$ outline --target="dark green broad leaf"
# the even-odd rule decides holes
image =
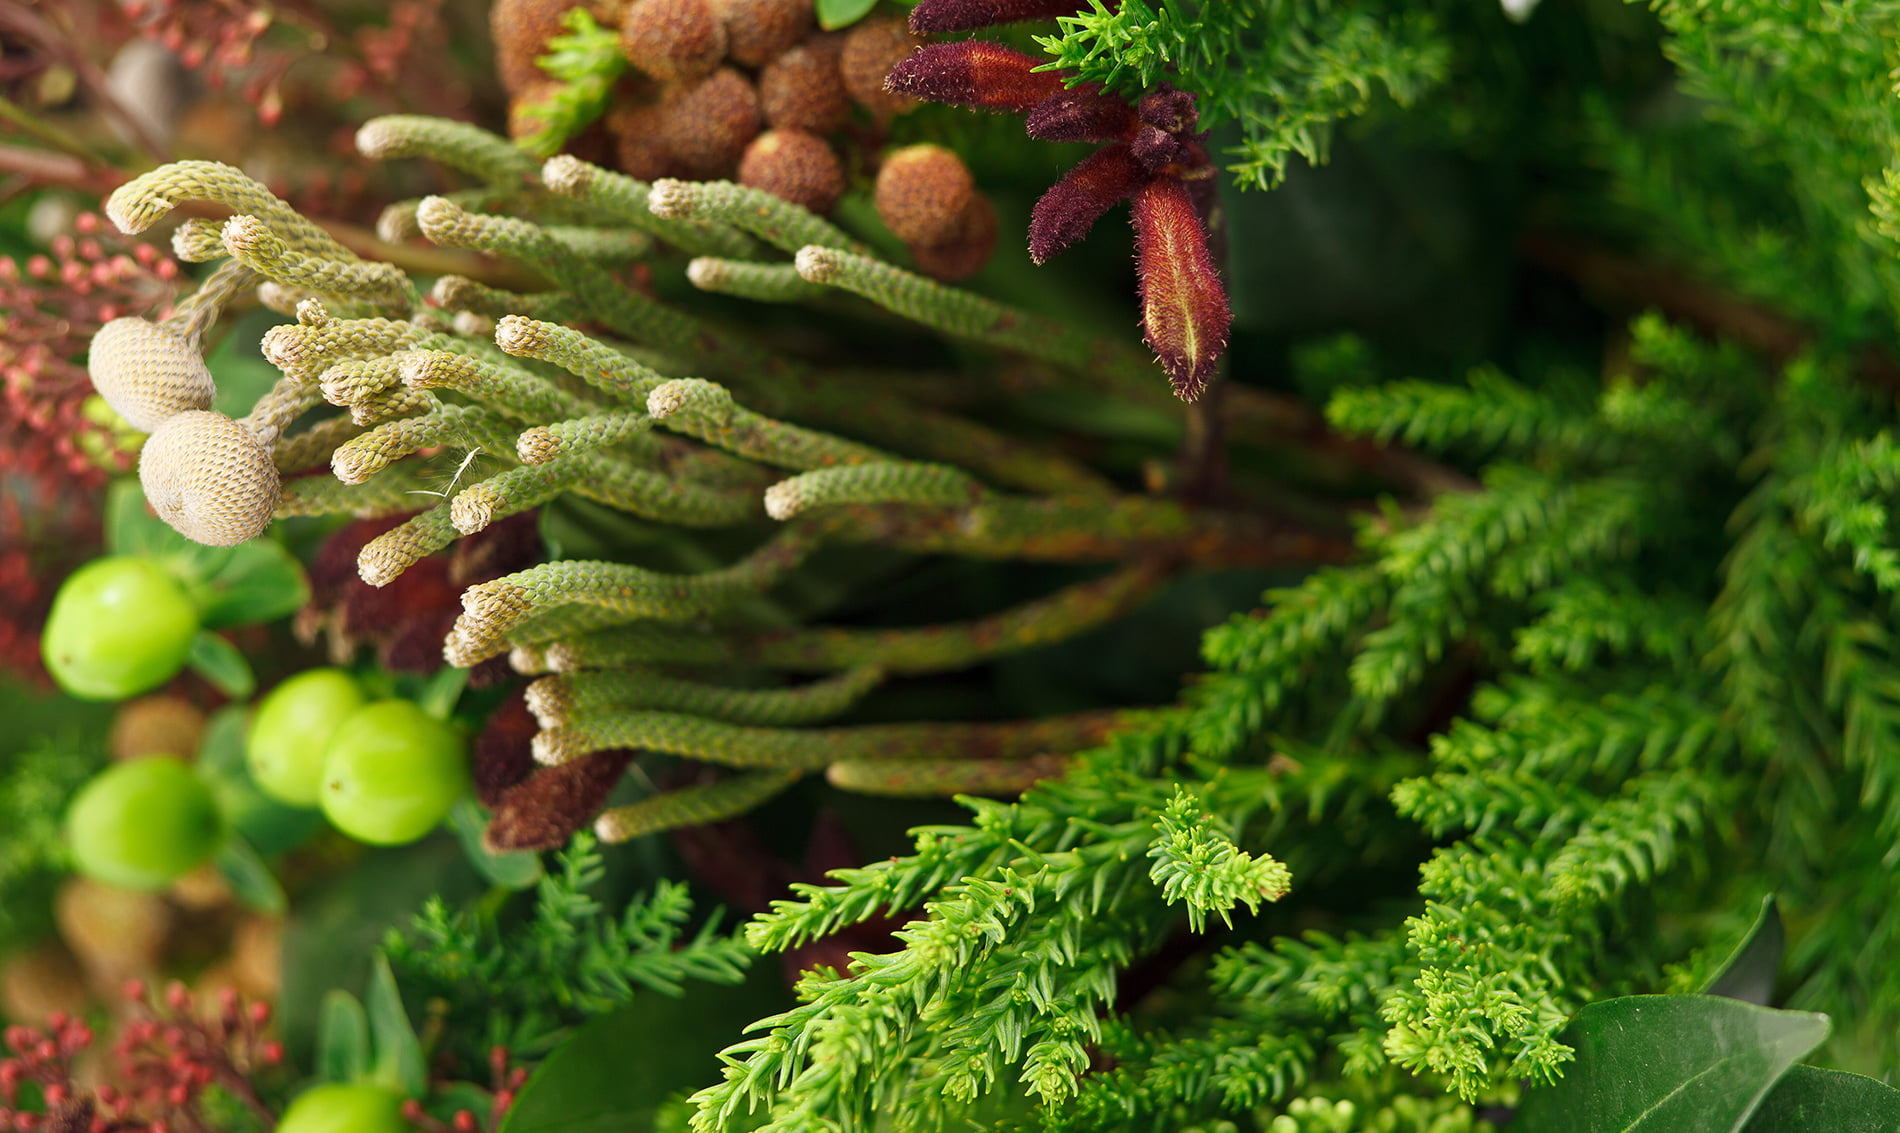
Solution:
[[[671,1098],[714,1083],[721,1075],[716,1053],[738,1040],[745,1025],[782,1009],[785,998],[775,965],[754,965],[746,983],[737,986],[690,983],[681,999],[642,993],[635,1003],[583,1025],[552,1052],[523,1087],[500,1133],[641,1133],[654,1129],[656,1112]]]
[[[208,630],[201,630],[192,641],[187,659],[187,666],[227,697],[238,700],[248,699],[256,690],[256,679],[247,659],[229,640]]]
[[[1765,1006],[1771,1003],[1774,985],[1785,943],[1785,933],[1774,896],[1764,898],[1756,921],[1716,976],[1704,990],[1705,994],[1727,997]]]
[[[1717,996],[1631,996],[1592,1004],[1582,1009],[1562,1037],[1577,1053],[1557,1084],[1528,1091],[1511,1127],[1513,1133],[1733,1133],[1741,1129],[1777,1080],[1827,1036],[1830,1021],[1822,1014],[1774,1010]]]
[[[316,1039],[316,1075],[324,1083],[348,1083],[364,1077],[370,1069],[371,1059],[368,1017],[360,1001],[343,989],[331,989],[323,998],[318,1017]]]
[[[309,602],[310,590],[303,567],[287,549],[269,538],[259,538],[230,549],[234,552],[217,572],[200,583],[193,592],[199,602],[203,624],[209,628],[269,622],[290,616]]]
[[[487,815],[473,796],[464,796],[450,813],[450,823],[476,871],[493,884],[509,889],[523,889],[534,884],[543,875],[539,854],[526,851],[516,851],[499,854],[492,853],[484,846],[482,838],[488,821]]]
[[[234,834],[227,838],[216,857],[217,867],[239,902],[252,909],[272,915],[281,915],[289,906],[284,891],[258,852],[241,836]]]
[[[426,1089],[426,1068],[421,1044],[405,1009],[391,968],[385,955],[379,950],[372,963],[372,973],[365,1001],[373,1055],[372,1076],[411,1097],[420,1097]]]
[[[1777,1082],[1745,1127],[1745,1133],[1893,1133],[1900,1128],[1900,1091],[1867,1076],[1807,1066],[1795,1066]]]
[[[815,12],[819,23],[826,31],[839,29],[861,20],[875,5],[878,0],[815,0]]]

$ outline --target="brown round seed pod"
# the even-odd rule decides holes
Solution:
[[[205,714],[192,704],[176,696],[154,695],[130,701],[121,706],[114,718],[109,738],[109,752],[114,760],[129,760],[163,753],[187,760],[192,758],[201,742],[206,722]]]
[[[638,180],[651,181],[672,176],[677,172],[677,165],[662,136],[666,113],[660,104],[629,99],[617,103],[604,117],[605,130],[612,144],[614,165],[621,172]]]
[[[536,63],[536,58],[545,53],[548,39],[565,32],[563,21],[568,10],[577,6],[575,0],[496,0],[490,10],[490,29],[495,48],[497,74],[503,87],[511,95],[548,78]]]
[[[759,135],[748,147],[739,164],[737,180],[742,184],[760,189],[819,214],[829,213],[844,191],[844,175],[842,165],[828,144],[816,135],[799,130],[769,130]]]
[[[283,921],[279,918],[253,915],[240,919],[233,933],[230,957],[237,986],[242,993],[255,999],[276,1000],[282,988]]]
[[[215,384],[196,344],[169,326],[133,317],[110,320],[95,333],[89,349],[88,372],[101,397],[130,424],[143,431],[152,431],[175,413],[208,408],[215,394]]]
[[[77,1017],[84,1014],[89,1000],[84,974],[72,954],[58,940],[48,940],[9,956],[0,968],[0,1014],[13,1022],[30,1025],[44,1025],[55,1012]]]
[[[626,9],[620,28],[620,48],[633,67],[659,80],[684,81],[700,78],[715,69],[727,53],[727,27],[713,12],[706,0],[637,0]]]
[[[751,83],[738,70],[723,66],[696,85],[679,91],[661,104],[660,138],[684,178],[713,179],[729,176],[748,145],[759,132],[761,125],[757,96]]]
[[[919,100],[909,95],[885,90],[884,83],[892,68],[915,51],[924,41],[911,33],[902,19],[888,17],[859,23],[844,36],[840,58],[842,80],[852,98],[882,119],[907,112],[919,104]]]
[[[715,13],[725,25],[729,56],[735,61],[749,67],[758,67],[802,41],[814,28],[813,7],[809,0],[710,0]]]
[[[933,245],[952,240],[976,191],[973,176],[960,157],[949,149],[933,144],[919,144],[902,148],[884,156],[875,185],[874,202],[877,212],[891,232],[910,245]]]
[[[944,282],[958,282],[974,276],[989,262],[997,244],[999,228],[995,210],[986,197],[978,194],[970,199],[951,239],[933,245],[913,245],[910,249],[920,272]]]
[[[826,32],[793,47],[767,63],[757,79],[762,116],[771,128],[804,130],[820,135],[842,129],[849,121],[851,102],[838,65],[844,37]]]
[[[163,955],[174,915],[169,904],[157,894],[121,888],[79,876],[66,882],[55,896],[54,915],[61,937],[93,978],[96,986],[112,988],[123,978],[154,971]]]
[[[250,428],[220,413],[199,410],[176,414],[152,434],[141,453],[139,472],[146,498],[160,517],[186,537],[207,545],[221,546],[242,543],[261,533],[271,520],[281,495],[281,482],[268,448]]]
[[[518,89],[509,98],[507,130],[510,139],[518,141],[542,130],[548,123],[540,114],[541,105],[565,85],[556,80],[543,76]]]

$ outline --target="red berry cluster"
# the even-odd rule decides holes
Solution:
[[[1206,218],[1214,209],[1214,167],[1200,131],[1194,94],[1163,85],[1133,103],[1091,83],[1069,87],[1060,71],[1041,71],[1042,61],[1003,45],[980,40],[930,44],[896,65],[886,83],[890,89],[933,101],[993,111],[1025,114],[1027,134],[1040,140],[1103,144],[1040,199],[1032,216],[1029,237],[1032,259],[1041,264],[1085,235],[1099,217],[1122,200],[1131,201],[1145,336],[1183,400],[1194,400],[1205,387],[1226,345],[1232,315],[1210,247]],[[961,31],[999,23],[1072,14],[1084,6],[1071,0],[921,0],[910,14],[913,32]]]
[[[271,1011],[266,1003],[245,1003],[231,990],[220,994],[214,1015],[199,1017],[193,995],[180,983],[169,984],[159,1002],[150,1002],[143,982],[133,980],[125,989],[132,1010],[115,1043],[107,1083],[90,1090],[75,1082],[74,1062],[96,1039],[83,1021],[55,1014],[46,1030],[22,1026],[8,1027],[4,1040],[13,1057],[0,1061],[0,1130],[43,1130],[51,1133],[194,1133],[210,1129],[201,1106],[205,1090],[215,1086],[252,1109],[269,1126],[275,1120],[254,1089],[252,1076],[283,1061],[282,1043],[264,1038]]]
[[[491,1102],[485,1119],[466,1109],[457,1110],[447,1122],[431,1116],[417,1100],[411,1098],[403,1103],[401,1116],[421,1133],[494,1133],[499,1130],[521,1087],[530,1075],[527,1067],[512,1066],[512,1055],[506,1047],[496,1046],[489,1050],[488,1062]]]

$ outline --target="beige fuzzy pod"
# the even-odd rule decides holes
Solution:
[[[998,241],[999,225],[994,208],[986,197],[976,193],[965,207],[954,230],[948,239],[934,244],[909,246],[919,271],[941,281],[951,283],[963,281],[978,273],[991,259]]]
[[[112,320],[98,330],[90,346],[88,368],[94,386],[106,402],[135,428],[149,432],[177,413],[208,408],[217,390],[195,342],[168,326],[129,316]]]
[[[661,105],[664,113],[660,120],[660,139],[685,176],[694,179],[715,179],[730,176],[749,143],[760,131],[761,119],[756,92],[751,82],[735,68],[721,67],[701,82],[670,97]]]
[[[843,129],[850,121],[851,97],[845,87],[839,65],[843,36],[835,32],[813,37],[773,58],[760,72],[758,86],[761,109],[767,124],[776,129],[801,129],[820,135]]]
[[[620,29],[620,48],[632,67],[656,79],[671,81],[691,81],[712,72],[726,56],[728,44],[727,29],[705,0],[637,0],[626,9]]]
[[[875,208],[889,230],[910,245],[938,245],[954,238],[976,191],[972,174],[959,156],[944,147],[932,144],[917,144],[896,150],[885,156],[877,177],[874,195]]]
[[[247,426],[222,414],[208,411],[191,411],[175,415],[154,432],[142,450],[138,472],[147,499],[159,516],[184,536],[205,545],[224,546],[245,542],[261,533],[270,523],[281,496],[281,481],[268,447]]]
[[[843,82],[851,97],[881,119],[911,111],[921,103],[911,95],[885,90],[885,81],[893,67],[923,45],[924,40],[912,34],[902,18],[887,17],[861,22],[846,33],[840,56],[840,70]]]

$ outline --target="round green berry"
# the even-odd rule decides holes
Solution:
[[[324,759],[330,739],[346,719],[364,705],[365,697],[358,683],[345,671],[333,668],[317,668],[295,675],[272,690],[258,705],[247,735],[246,760],[252,779],[266,795],[292,806],[311,808],[318,806]]]
[[[385,1086],[366,1083],[335,1083],[316,1086],[299,1095],[291,1104],[276,1127],[279,1133],[410,1133],[411,1127],[402,1117],[403,1095]]]
[[[135,556],[109,556],[94,560],[69,577],[56,594],[42,637],[43,662],[56,681],[71,695],[90,700],[119,700],[150,690],[170,680],[183,666],[200,625],[197,610],[182,586],[156,562]]]
[[[442,821],[470,784],[463,740],[456,730],[406,700],[383,700],[362,707],[344,721],[331,738],[324,761],[320,800],[323,812],[338,829],[357,840],[380,845],[398,845],[419,839]]]
[[[82,787],[70,806],[66,820],[67,838],[79,871],[100,881],[131,888],[154,889],[163,887],[211,857],[225,838],[225,827],[211,788],[179,758],[160,754],[109,766]]]

